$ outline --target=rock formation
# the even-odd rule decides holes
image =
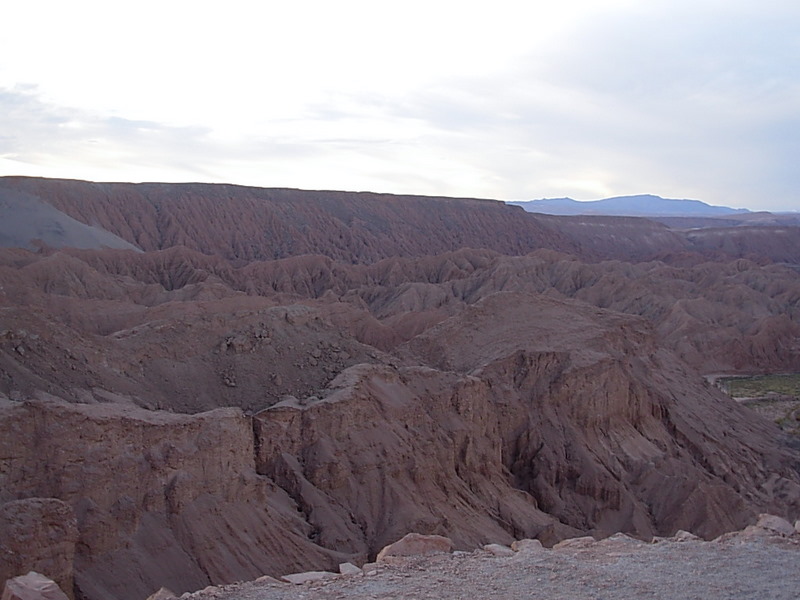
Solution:
[[[67,596],[54,581],[38,573],[32,571],[27,574],[14,577],[6,581],[2,595],[2,600],[68,600]]]
[[[54,498],[27,497],[23,499],[10,501],[0,505],[0,581],[6,581],[18,575],[31,572],[44,573],[71,599],[73,598],[73,566],[78,533],[76,518],[71,505]],[[11,431],[5,434],[9,441],[19,444],[21,439]],[[4,460],[9,460],[9,454],[3,453]]]
[[[493,202],[195,185],[118,185],[3,177],[0,192],[27,195],[145,250],[52,248],[0,250],[0,541],[5,579],[37,569],[77,597],[143,600],[164,586],[177,594],[239,580],[313,570],[337,572],[342,563],[362,564],[410,531],[448,537],[461,550],[533,537],[548,546],[581,535],[606,536],[618,531],[644,538],[688,530],[708,538],[745,526],[764,511],[795,520],[800,513],[800,452],[796,440],[707,384],[702,374],[800,370],[800,279],[792,249],[793,229],[773,243],[692,241],[685,234],[636,219],[539,217]]]

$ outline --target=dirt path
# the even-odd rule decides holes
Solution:
[[[571,546],[554,549],[525,550],[508,557],[497,557],[485,551],[400,559],[372,568],[366,573],[297,585],[276,583],[245,583],[183,596],[195,600],[318,600],[441,599],[522,598],[556,600],[641,600],[646,598],[693,600],[751,599],[796,600],[800,595],[800,541],[776,537],[748,538],[733,536],[723,541],[664,541],[650,545],[620,535],[600,542],[582,543],[578,540]]]

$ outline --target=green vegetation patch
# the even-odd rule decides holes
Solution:
[[[800,437],[800,373],[793,374],[767,375],[748,377],[732,377],[719,380],[718,385],[731,396],[738,399],[744,399],[743,404],[749,407],[762,416],[775,422],[787,433]]]
[[[800,373],[788,374],[764,375],[749,377],[738,377],[724,378],[720,380],[721,387],[734,398],[761,398],[775,394],[800,398]]]

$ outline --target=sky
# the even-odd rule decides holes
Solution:
[[[387,1],[327,0],[194,2],[170,0],[128,2],[11,0],[2,10],[4,25],[0,43],[0,175],[24,175],[108,181],[222,182],[248,185],[524,200],[564,196],[582,200],[647,193],[754,210],[800,210],[800,3],[795,1],[601,0]]]

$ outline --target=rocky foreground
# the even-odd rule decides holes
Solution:
[[[683,531],[668,539],[656,538],[650,544],[619,533],[598,542],[590,537],[567,539],[549,550],[532,540],[520,540],[509,547],[493,544],[472,552],[441,553],[424,556],[384,556],[358,570],[341,569],[345,574],[334,575],[318,573],[287,577],[297,583],[278,582],[268,579],[205,590],[180,597],[186,600],[291,600],[302,598],[359,600],[399,598],[471,599],[475,598],[590,599],[639,599],[648,598],[723,599],[766,598],[773,600],[797,598],[800,587],[800,535],[787,521],[763,514],[757,524],[740,531],[726,534],[709,543]],[[170,596],[163,589],[159,597],[165,600]]]
[[[304,598],[361,600],[407,598],[470,599],[474,598],[589,599],[640,599],[645,598],[726,599],[767,598],[774,600],[797,598],[800,581],[797,565],[800,558],[800,521],[793,528],[786,520],[762,514],[757,524],[706,542],[685,531],[667,539],[655,537],[650,544],[619,533],[598,542],[589,536],[565,540],[548,550],[535,540],[519,540],[510,547],[492,543],[472,552],[447,552],[448,538],[411,534],[384,549],[376,561],[360,568],[345,562],[338,573],[310,572],[287,575],[279,580],[266,576],[252,582],[210,587],[180,596],[181,600],[296,600]],[[66,599],[53,582],[35,574],[9,581],[2,600]],[[169,600],[177,597],[164,587],[147,600]]]

